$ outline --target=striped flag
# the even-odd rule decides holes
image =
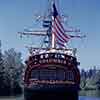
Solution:
[[[65,47],[65,43],[67,43],[71,37],[70,36],[70,35],[65,34],[65,31],[63,26],[61,22],[61,19],[56,8],[55,4],[53,4],[53,17],[52,30],[52,35],[53,33],[55,37],[55,41],[59,46],[60,47],[62,48]]]

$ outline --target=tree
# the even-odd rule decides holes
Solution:
[[[99,69],[95,76],[94,80],[97,88],[98,89],[100,90],[100,71]]]
[[[0,88],[2,88],[3,81],[4,71],[3,61],[3,57],[1,47],[1,40],[0,43]]]
[[[80,83],[81,88],[85,88],[87,82],[86,81],[87,76],[85,70],[83,68],[81,71],[81,85]]]
[[[14,88],[16,88],[16,86],[20,86],[20,84],[22,80],[21,76],[24,66],[22,62],[21,55],[21,53],[20,52],[16,52],[14,48],[12,48],[4,52],[4,62],[5,74],[6,72],[5,77],[5,83],[8,83],[5,85],[10,85],[10,89],[11,87],[13,91]],[[9,83],[11,84],[8,84]]]
[[[4,61],[3,57],[4,57],[2,53],[1,44],[1,40],[0,42],[0,96],[5,95],[7,94],[7,90],[5,84],[6,83],[5,80],[6,79],[5,74],[6,76],[5,72]],[[8,82],[8,84],[9,84],[9,83]],[[9,93],[9,92],[8,91],[8,93]]]

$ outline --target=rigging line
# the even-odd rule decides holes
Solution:
[[[41,41],[41,43],[40,46],[41,44],[40,48],[42,48],[46,39],[47,36],[45,36]]]

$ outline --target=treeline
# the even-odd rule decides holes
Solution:
[[[22,93],[21,82],[22,84],[22,73],[24,68],[24,64],[22,63],[21,54],[20,52],[16,52],[15,49],[11,48],[12,49],[7,50],[2,53],[1,46],[0,49],[0,96],[6,96],[13,95],[17,95]]]
[[[100,90],[100,71],[98,68],[97,70],[95,65],[94,68],[90,69],[86,71],[83,69],[81,71],[81,85],[80,83],[81,89],[88,90]]]

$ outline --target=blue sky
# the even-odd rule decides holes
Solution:
[[[77,40],[75,39],[70,41],[70,42],[73,47],[77,47],[78,51],[77,50],[78,60],[79,60],[81,64],[79,67],[80,68],[84,68],[86,69],[95,65],[99,67],[100,67],[100,44],[99,46],[100,40],[100,0],[59,0],[59,8],[62,13],[69,16],[69,26],[74,26],[72,27],[80,28],[81,32],[87,36],[85,39],[81,40]],[[25,49],[25,45],[29,45],[33,43],[35,46],[35,43],[38,44],[37,38],[35,37],[31,37],[31,39],[23,37],[21,40],[17,32],[22,31],[23,31],[25,27],[30,27],[34,29],[35,29],[41,26],[40,25],[39,22],[35,22],[34,17],[33,19],[34,14],[41,14],[43,15],[47,10],[48,4],[47,0],[0,0],[0,39],[2,42],[2,49],[3,51],[8,49],[10,48],[14,48],[18,51],[21,51],[23,55],[24,59],[27,56],[28,52],[26,48]]]

